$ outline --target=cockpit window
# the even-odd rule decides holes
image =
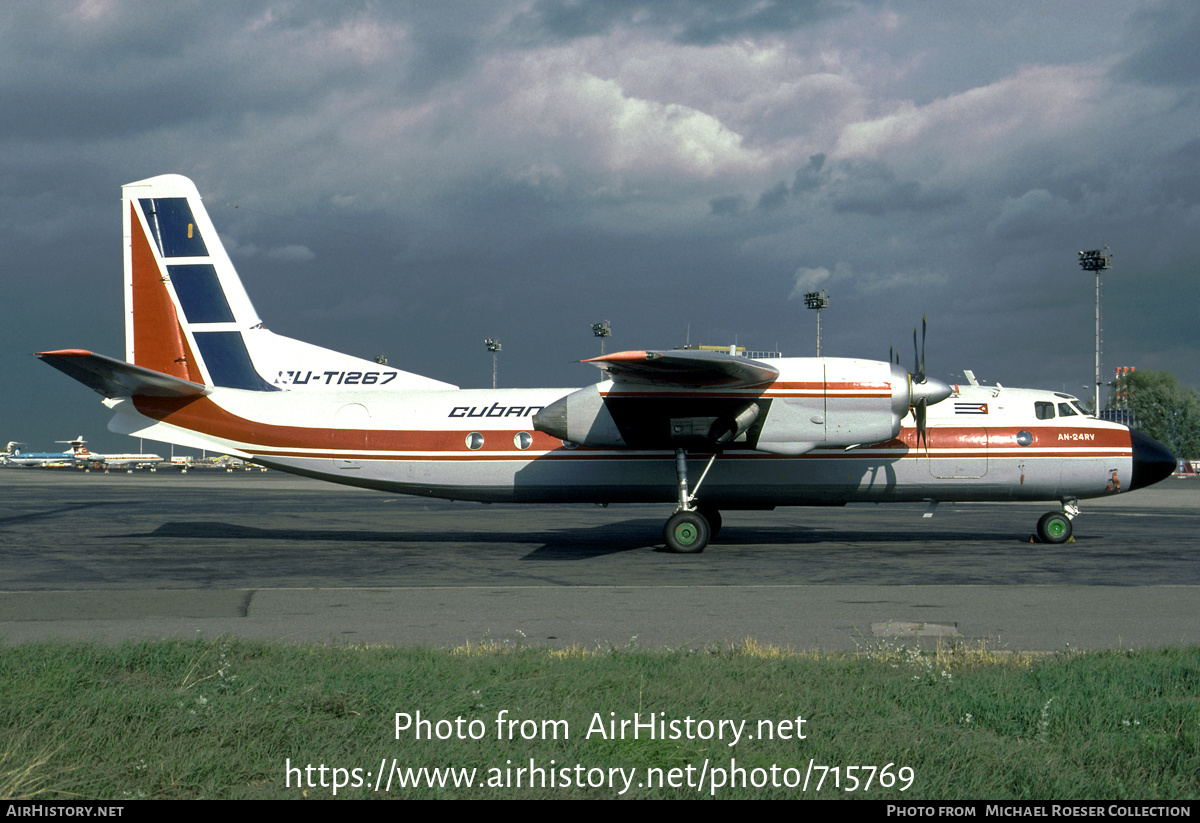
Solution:
[[[1055,418],[1055,408],[1053,403],[1041,401],[1035,402],[1035,412],[1037,419],[1043,420]]]
[[[1077,416],[1077,412],[1067,403],[1059,403],[1058,406],[1059,412],[1059,416],[1065,417],[1070,416]]]

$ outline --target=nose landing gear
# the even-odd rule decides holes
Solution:
[[[1073,530],[1072,519],[1079,514],[1078,500],[1063,501],[1063,510],[1059,512],[1048,512],[1039,519],[1037,526],[1037,537],[1041,542],[1051,544],[1061,544],[1072,540]]]

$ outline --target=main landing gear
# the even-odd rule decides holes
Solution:
[[[1072,519],[1079,514],[1078,500],[1069,500],[1063,502],[1063,510],[1059,512],[1046,512],[1039,520],[1037,526],[1037,537],[1041,542],[1051,544],[1060,544],[1065,543],[1072,539],[1073,530]]]
[[[721,515],[716,508],[697,504],[696,494],[716,458],[715,452],[710,458],[695,488],[689,492],[685,449],[676,448],[676,471],[678,483],[678,509],[668,520],[664,529],[664,540],[669,551],[680,553],[701,553],[712,538],[719,533],[722,523]]]

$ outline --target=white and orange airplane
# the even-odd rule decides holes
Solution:
[[[91,452],[86,446],[86,442],[81,435],[71,441],[59,441],[67,442],[71,445],[74,458],[77,464],[92,464],[104,467],[106,470],[110,468],[125,468],[131,470],[136,467],[152,467],[164,461],[162,457],[156,454],[132,453],[116,453],[104,454]]]
[[[114,415],[108,427],[115,432],[225,453],[272,468],[354,486],[455,500],[536,503],[675,503],[663,536],[673,552],[700,552],[721,528],[720,510],[916,501],[965,501],[1059,501],[1062,510],[1047,512],[1037,527],[1042,540],[1060,543],[1070,538],[1079,500],[1138,489],[1170,475],[1176,460],[1162,445],[1137,431],[1090,416],[1067,394],[971,385],[953,388],[924,374],[923,352],[912,373],[891,362],[836,358],[754,359],[710,351],[642,351],[611,354],[588,360],[605,371],[603,382],[580,389],[461,389],[442,382],[277,335],[264,328],[190,179],[167,174],[123,186],[126,361],[75,349],[36,355],[101,394]]]

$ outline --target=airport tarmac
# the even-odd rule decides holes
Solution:
[[[1025,542],[1049,504],[942,504],[931,519],[922,518],[925,504],[781,509],[771,512],[727,512],[721,537],[699,556],[663,552],[662,528],[671,506],[514,506],[443,502],[351,489],[273,472],[96,472],[0,469],[0,638],[11,644],[53,638],[106,640],[233,636],[286,641],[447,646],[486,643],[588,647],[699,648],[750,639],[783,647],[853,651],[893,642],[967,643],[1020,652],[1200,644],[1200,478],[1169,478],[1151,489],[1083,503],[1074,543],[1055,546]]]

